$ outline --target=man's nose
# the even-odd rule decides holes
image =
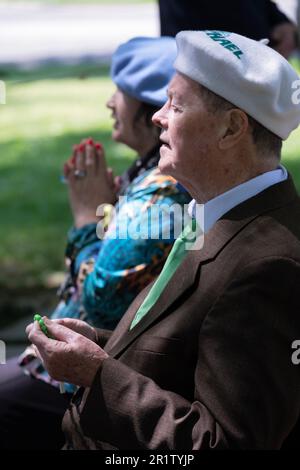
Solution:
[[[160,109],[153,115],[152,120],[153,124],[161,128],[166,128],[167,126],[167,119],[166,114],[164,111],[164,107],[163,107]]]

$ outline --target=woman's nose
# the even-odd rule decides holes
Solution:
[[[114,107],[114,98],[112,95],[109,100],[106,103],[106,107],[110,109],[113,109]]]

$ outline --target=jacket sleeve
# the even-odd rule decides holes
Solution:
[[[192,402],[171,391],[163,389],[151,379],[135,371],[133,362],[132,368],[113,358],[106,359],[96,375],[81,412],[80,422],[85,435],[111,444],[120,449],[183,450],[216,449],[278,449],[295,424],[300,412],[300,372],[291,360],[292,352],[291,343],[300,336],[299,297],[300,265],[292,260],[270,258],[252,263],[235,278],[216,301],[206,316],[199,332],[198,353],[195,359],[194,394]]]
[[[96,328],[96,343],[103,349],[110,338],[113,332],[111,330],[107,330]]]

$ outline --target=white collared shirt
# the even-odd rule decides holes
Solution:
[[[267,172],[241,184],[218,196],[210,200],[204,204],[204,232],[207,233],[222,216],[233,208],[245,201],[255,196],[269,187],[284,181],[289,177],[287,171],[281,164],[278,169]],[[201,227],[203,224],[203,209],[201,219],[198,220],[196,208],[198,203],[194,200],[192,200],[189,205],[188,211],[190,216],[197,219]]]

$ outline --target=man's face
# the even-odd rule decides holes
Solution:
[[[188,190],[202,180],[207,184],[213,176],[214,169],[217,163],[214,159],[215,151],[220,133],[219,118],[214,114],[208,112],[204,103],[199,86],[196,82],[181,74],[176,74],[170,83],[168,93],[169,98],[167,102],[153,117],[153,122],[162,129],[161,138],[163,144],[160,151],[159,167],[162,173],[171,175],[184,185]]]

